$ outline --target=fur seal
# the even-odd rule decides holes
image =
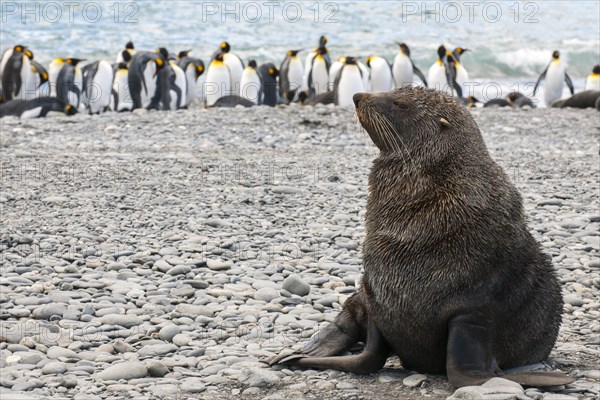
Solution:
[[[269,361],[307,367],[330,368],[357,373],[372,373],[382,368],[391,353],[398,355],[405,368],[426,373],[446,373],[451,385],[458,387],[480,384],[495,376],[501,376],[524,385],[537,386],[568,384],[575,380],[561,372],[524,372],[505,375],[501,370],[535,363],[546,359],[554,345],[560,325],[563,304],[560,286],[550,261],[527,228],[520,194],[489,154],[475,120],[459,100],[435,90],[411,86],[380,94],[358,93],[354,97],[358,119],[380,151],[370,173],[366,217],[366,236],[363,248],[364,275],[359,289],[345,304],[337,319],[315,335],[303,349],[295,353],[285,352]],[[338,355],[360,341],[365,341],[365,349],[357,355]]]
[[[600,91],[594,90],[588,90],[577,93],[566,99],[556,101],[552,104],[552,108],[567,108],[567,107],[584,109],[585,108],[595,108],[595,105],[598,98],[600,98]]]

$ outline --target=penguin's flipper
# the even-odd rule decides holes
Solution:
[[[541,83],[542,79],[544,79],[546,75],[548,68],[548,66],[542,73],[539,77],[534,87],[533,94],[534,97],[536,93],[539,85]]]
[[[571,79],[567,73],[565,71],[565,81],[570,91],[572,96],[574,93],[574,86]]]
[[[410,59],[413,70],[413,73],[416,74],[426,87],[428,87],[428,84],[426,79],[424,75],[420,69],[414,65],[414,63]]]

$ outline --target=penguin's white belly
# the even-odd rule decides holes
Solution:
[[[185,73],[186,82],[187,86],[186,95],[186,105],[190,105],[196,96],[196,69],[194,64],[190,63],[187,67]]]
[[[90,112],[95,113],[102,112],[105,108],[109,106],[111,95],[111,90],[113,78],[113,70],[109,63],[105,61],[100,61],[98,67],[96,74],[93,78],[91,91],[88,91]]]
[[[393,65],[393,72],[394,84],[396,88],[400,88],[411,85],[413,82],[413,68],[409,58],[403,54],[398,54],[395,58]]]
[[[42,84],[37,88],[36,93],[36,97],[45,97],[50,96],[50,85],[48,81],[46,81],[46,82]]]
[[[300,60],[296,57],[289,61],[288,72],[289,90],[292,91],[301,87],[304,74],[304,69],[302,64]]]
[[[260,102],[259,96],[260,92],[261,83],[257,73],[254,69],[250,68],[249,67],[250,71],[245,71],[242,75],[241,81],[240,96],[247,99],[251,101],[255,104],[259,104]]]
[[[120,70],[117,71],[113,85],[113,89],[117,94],[118,102],[115,106],[113,99],[113,105],[111,108],[116,111],[127,111],[133,109],[133,101],[129,90],[128,77],[128,70]]]
[[[587,79],[586,83],[585,90],[594,90],[599,91],[600,89],[600,76],[589,76]]]
[[[239,95],[240,93],[241,80],[244,69],[243,65],[240,59],[234,54],[226,53],[223,57],[223,61],[228,68],[230,72],[232,89],[234,94]]]
[[[171,95],[172,103],[175,101],[175,107],[171,109],[178,109],[183,107],[186,105],[187,93],[187,86],[186,77],[184,72],[179,66],[172,62],[171,66],[175,73],[176,78],[175,81],[175,85],[179,88],[180,92],[180,100],[177,96],[177,93],[172,91]]]
[[[316,96],[317,95],[324,93],[328,90],[329,80],[329,76],[325,61],[318,59],[314,61],[312,71],[311,70],[312,78],[312,88],[314,88]]]
[[[42,110],[42,106],[41,106],[28,110],[24,111],[21,115],[20,117],[21,119],[25,119],[38,118],[39,117]]]
[[[388,92],[392,89],[393,81],[392,72],[387,63],[384,59],[377,59],[372,61],[371,61],[370,84],[370,91],[374,93]]]
[[[436,62],[435,64],[431,66],[428,76],[428,81],[429,87],[439,90],[443,91],[448,86],[445,69],[445,66]]]
[[[224,65],[214,66],[212,63],[208,68],[205,85],[205,97],[207,106],[212,106],[221,97],[231,94],[231,80],[228,68]]]
[[[358,66],[350,65],[346,65],[342,70],[340,79],[338,83],[337,91],[338,105],[343,107],[354,106],[353,97],[354,94],[364,91],[363,82]]]
[[[469,80],[469,78],[467,70],[461,65],[463,64],[458,64],[456,70],[456,77],[455,79],[457,84],[461,86],[462,92],[462,96],[465,97],[470,96],[468,95],[473,95],[473,93],[468,93],[469,89],[470,88],[465,85]]]
[[[554,101],[559,100],[562,96],[564,86],[565,74],[565,68],[561,63],[557,63],[553,62],[548,68],[545,79],[544,90],[544,100],[547,107],[550,107]]]
[[[147,108],[151,103],[156,91],[156,65],[154,61],[149,61],[146,66],[144,70],[143,77],[145,84],[145,90],[142,84],[141,91],[141,102],[142,108]]]
[[[362,81],[362,91],[370,91],[370,73],[369,69],[366,65],[361,62],[356,63],[358,64],[359,68],[362,73],[361,77]]]
[[[344,65],[343,63],[339,61],[335,61],[331,66],[329,72],[329,85],[328,90],[332,91],[333,90],[334,90],[335,81],[341,69]]]

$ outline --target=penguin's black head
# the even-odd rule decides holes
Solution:
[[[465,51],[466,52],[471,50],[467,48],[458,47],[454,50],[458,55],[462,55]]]
[[[223,58],[224,54],[222,53],[217,53],[215,57],[215,61],[223,62]]]
[[[297,54],[301,51],[302,51],[301,49],[299,50],[292,50],[288,51],[287,55],[290,57],[294,57],[298,55]]]
[[[446,56],[446,60],[448,64],[452,64],[456,61],[455,60],[453,56],[452,53],[448,52],[447,52]]]
[[[410,50],[408,46],[404,43],[399,43],[399,46],[402,53],[409,57],[410,57]]]
[[[223,42],[220,44],[220,48],[221,52],[226,53],[228,53],[231,49],[230,44],[227,42]]]
[[[14,52],[16,52],[23,53],[25,51],[26,47],[22,45],[17,45],[13,47]]]
[[[86,60],[85,59],[69,58],[68,58],[64,61],[68,64],[75,66],[81,62]]]
[[[157,51],[159,53],[163,59],[164,60],[168,60],[169,56],[169,53],[167,49],[163,47],[159,47]]]
[[[293,100],[295,96],[297,89],[293,89],[295,90],[287,91],[285,92],[284,96],[288,103],[291,103]]]
[[[321,47],[316,50],[316,52],[317,54],[322,55],[322,56],[327,54],[328,53],[328,49],[325,47]]]
[[[445,46],[441,45],[441,47],[440,45],[437,52],[440,60],[443,60],[447,53]]]
[[[327,43],[327,37],[324,35],[322,35],[319,39],[319,47],[325,47],[325,46]]]
[[[134,49],[134,45],[132,41],[128,41],[125,46],[125,49],[133,50]]]
[[[69,116],[71,116],[77,113],[77,109],[73,106],[69,104],[67,104],[64,109],[64,113]]]
[[[269,67],[268,71],[269,75],[275,78],[279,75],[279,71],[275,66],[271,64]]]
[[[250,60],[248,64],[248,66],[254,69],[256,69],[257,65],[256,61],[254,60]]]
[[[195,74],[196,78],[197,78],[202,75],[205,69],[204,63],[200,60],[197,60],[196,63],[196,72]]]
[[[308,92],[306,91],[301,91],[298,96],[298,100],[303,104],[306,100],[308,97]]]
[[[124,61],[127,62],[131,61],[132,57],[128,50],[123,50],[121,54]]]
[[[600,64],[596,64],[598,65],[595,65],[592,71],[593,74],[600,75]]]
[[[356,65],[357,63],[357,58],[352,56],[347,56],[345,59],[345,64],[350,65]]]
[[[559,51],[557,50],[555,50],[552,55],[553,59],[559,59],[560,55]]]
[[[192,50],[190,49],[191,50],[181,51],[177,54],[177,58],[180,58],[187,57]]]
[[[165,60],[161,58],[158,58],[154,59],[154,60],[157,67],[157,72],[162,69],[165,65]]]

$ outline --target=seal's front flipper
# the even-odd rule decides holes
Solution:
[[[524,372],[504,375],[503,378],[519,383],[523,386],[532,387],[557,386],[562,385],[566,385],[574,382],[576,379],[559,371],[537,371],[535,372]]]
[[[498,376],[500,371],[492,352],[490,329],[484,315],[480,313],[472,313],[457,316],[450,320],[448,330],[448,336],[446,366],[447,374],[450,384],[455,387],[459,387],[482,384],[494,376]]]
[[[360,293],[356,293],[345,302],[343,310],[333,323],[330,323],[314,335],[312,337],[302,350],[295,352],[285,352],[277,356],[269,361],[269,365],[289,363],[294,360],[307,357],[327,357],[337,355],[348,349],[359,341],[364,341],[366,336],[367,316],[360,299]]]
[[[564,385],[572,383],[576,380],[561,372],[523,372],[511,374],[505,374],[499,369],[492,351],[492,347],[490,328],[485,316],[479,313],[455,316],[449,323],[446,366],[448,378],[451,385],[458,387],[482,384],[493,377],[501,377],[518,383],[524,386],[538,387]]]
[[[367,374],[375,372],[381,369],[384,365],[389,355],[390,349],[388,344],[379,332],[373,321],[369,319],[366,344],[364,350],[358,355],[323,357],[309,357],[294,359],[291,364],[310,368],[333,369],[360,374]]]

